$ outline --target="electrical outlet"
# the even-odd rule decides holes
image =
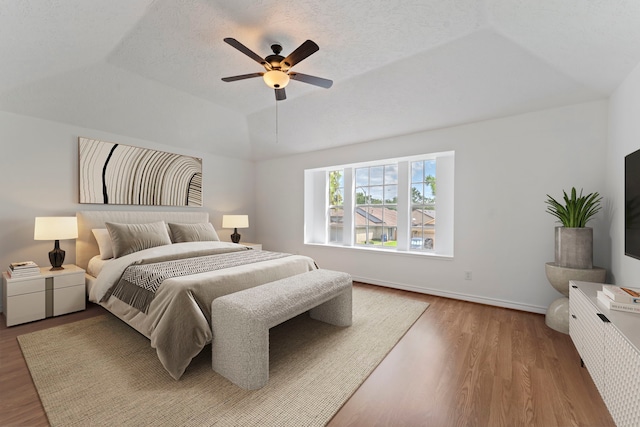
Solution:
[[[472,280],[472,272],[470,271],[465,271],[465,275],[464,276],[465,280]]]

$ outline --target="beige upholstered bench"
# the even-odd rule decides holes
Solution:
[[[352,280],[350,274],[320,269],[279,280],[217,298],[212,303],[212,369],[242,388],[253,390],[258,389],[267,384],[269,376],[269,329],[309,310],[311,318],[339,326],[350,326],[352,322]]]

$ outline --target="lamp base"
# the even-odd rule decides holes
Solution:
[[[65,251],[60,249],[59,240],[55,240],[54,249],[49,252],[49,259],[52,266],[51,271],[56,270],[60,270],[65,269],[62,267],[65,257]]]
[[[241,236],[237,231],[237,228],[234,228],[234,232],[235,233],[231,234],[231,239],[233,243],[239,243]]]

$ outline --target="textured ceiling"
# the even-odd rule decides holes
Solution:
[[[342,1],[278,0],[0,0],[0,109],[177,146],[241,158],[260,159],[325,148],[607,97],[640,61],[640,0],[405,0],[401,1],[361,0]],[[278,131],[274,93],[259,78],[226,83],[220,78],[261,71],[260,65],[222,41],[226,36],[235,38],[261,56],[268,55],[273,42],[281,43],[284,57],[308,38],[316,41],[321,50],[295,66],[293,70],[334,80],[334,86],[327,90],[293,80],[286,89],[288,100],[277,103]]]

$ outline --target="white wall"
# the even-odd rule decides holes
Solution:
[[[250,215],[251,228],[242,231],[243,240],[263,243],[266,249],[308,254],[316,259],[321,267],[347,271],[359,279],[372,283],[540,312],[554,299],[560,296],[548,283],[544,274],[544,263],[553,259],[553,217],[545,212],[546,193],[556,196],[572,186],[602,193],[606,203],[614,205],[622,190],[621,171],[615,160],[638,147],[638,121],[633,118],[640,110],[640,72],[638,68],[612,99],[612,145],[606,146],[608,105],[604,101],[571,106],[272,160],[256,163],[215,156],[191,150],[180,150],[152,142],[80,127],[0,112],[0,169],[2,176],[0,215],[0,271],[13,261],[31,259],[46,267],[53,242],[33,241],[34,216],[73,215],[77,210],[90,209],[136,210],[148,207],[85,205],[78,204],[78,167],[77,136],[84,136],[143,147],[203,157],[205,209],[210,213],[212,223],[219,229],[223,212],[246,213]],[[455,213],[455,255],[453,261],[303,245],[303,171],[307,168],[448,150],[456,150]],[[589,224],[594,227],[594,260],[596,265],[614,269],[614,276],[637,280],[640,262],[621,256],[622,226],[614,221],[610,231],[606,215],[600,215]],[[67,251],[66,262],[75,262],[74,241],[61,241],[61,247]],[[230,230],[218,230],[222,240],[229,240]],[[472,281],[464,280],[464,271],[472,271]],[[608,153],[609,172],[604,171]],[[150,208],[165,211],[173,208]]]
[[[607,154],[607,192],[610,197],[610,205],[607,212],[610,228],[608,235],[611,242],[611,264],[613,280],[617,284],[635,287],[640,287],[640,260],[635,259],[624,255],[624,157],[628,154],[640,149],[640,63],[610,97],[609,122],[609,142]]]
[[[562,189],[584,188],[586,192],[598,191],[607,198],[605,183],[605,165],[607,129],[607,102],[601,101],[570,106],[438,130],[259,162],[256,166],[256,191],[257,239],[266,249],[305,254],[313,257],[321,267],[349,272],[357,279],[371,283],[544,313],[550,301],[562,296],[550,286],[545,276],[544,264],[554,258],[554,218],[545,212],[546,193],[560,198]],[[455,197],[454,260],[448,260],[303,244],[303,170],[309,168],[450,150],[455,150]],[[588,224],[594,228],[594,264],[608,268],[610,247],[602,214]],[[472,280],[464,280],[465,271],[472,271]]]
[[[191,210],[195,209],[207,211],[222,240],[229,241],[232,230],[221,229],[222,213],[245,213],[249,215],[251,228],[241,231],[244,241],[255,241],[253,221],[255,217],[254,204],[253,162],[220,157],[192,150],[181,150],[152,142],[90,129],[8,113],[0,112],[0,183],[0,271],[5,271],[11,261],[33,260],[41,266],[49,266],[48,253],[53,247],[53,242],[33,241],[34,217],[39,216],[73,216],[77,210]],[[78,135],[114,142],[199,157],[203,158],[203,188],[204,208],[194,208],[112,206],[79,204],[78,175]],[[75,259],[75,241],[60,241],[61,248],[66,251],[65,263],[73,263]]]

